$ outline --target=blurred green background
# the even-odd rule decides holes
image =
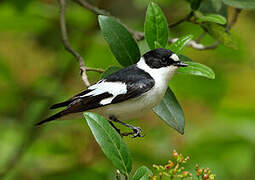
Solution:
[[[0,2],[0,149],[0,179],[62,179],[114,179],[114,168],[101,151],[84,120],[60,121],[49,123],[43,127],[34,129],[33,124],[52,113],[47,109],[51,104],[61,101],[84,89],[84,85],[80,78],[78,64],[74,58],[64,50],[61,40],[59,25],[58,4],[53,0],[8,0]],[[242,11],[238,20],[231,32],[238,46],[237,51],[220,45],[216,50],[199,51],[187,47],[183,54],[194,60],[210,66],[216,73],[216,80],[177,74],[172,80],[170,84],[184,110],[186,118],[185,135],[180,135],[168,126],[151,112],[138,120],[129,122],[142,128],[146,136],[138,139],[125,138],[133,157],[133,171],[143,164],[152,169],[152,164],[166,164],[173,149],[191,157],[189,168],[197,164],[201,167],[208,167],[217,174],[217,179],[255,179],[255,79],[255,38],[254,34],[255,24],[255,11]],[[71,45],[81,53],[89,67],[106,68],[111,65],[118,65],[110,51],[99,30],[97,16],[73,3],[69,2],[66,17]],[[109,11],[123,22],[134,29],[142,31],[148,0],[93,0],[94,5]],[[170,24],[187,15],[189,9],[187,2],[180,0],[155,0],[163,9]],[[202,31],[199,26],[188,23],[184,23],[172,29],[169,36],[177,37],[191,32],[197,38]],[[90,82],[96,82],[101,75],[94,72],[88,72]],[[212,38],[207,35],[202,43],[209,44],[213,42]],[[139,42],[142,52],[146,51],[145,42]],[[8,176],[1,176],[7,171]]]

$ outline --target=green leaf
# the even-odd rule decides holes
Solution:
[[[101,79],[106,77],[109,76],[109,75],[114,73],[122,69],[121,67],[117,66],[112,66],[108,68],[107,68],[101,76]]]
[[[140,52],[138,46],[136,42],[132,36],[125,27],[118,22],[115,18],[107,16],[99,15],[98,18],[101,30],[102,30],[105,39],[109,45],[112,52],[120,64],[124,66],[128,66],[135,63],[139,60],[140,56]]]
[[[213,70],[207,66],[196,62],[191,61],[188,57],[181,55],[179,55],[180,60],[185,61],[186,64],[188,64],[188,66],[183,68],[180,68],[176,71],[179,73],[192,75],[205,77],[211,79],[215,79],[215,74]]]
[[[161,101],[160,104],[154,107],[153,110],[159,117],[171,127],[178,131],[179,133],[184,134],[185,120],[184,114],[182,109],[176,98],[174,94],[171,90],[172,89],[168,88],[165,95]]]
[[[218,14],[206,14],[208,15],[203,15],[199,17],[198,18],[198,23],[209,22],[211,22],[221,24],[223,25],[226,24],[227,21],[226,18]]]
[[[224,3],[230,6],[231,6],[242,9],[255,9],[255,1],[253,0],[223,0]]]
[[[237,47],[236,43],[235,43],[230,35],[230,34],[225,31],[225,27],[222,26],[218,24],[212,23],[205,23],[201,25],[211,36],[227,47],[236,49]]]
[[[153,174],[151,170],[145,166],[141,166],[135,173],[132,179],[133,180],[149,180],[152,179],[148,176],[150,175],[152,176]]]
[[[169,47],[170,50],[177,54],[179,54],[184,48],[187,44],[193,37],[193,35],[186,35],[184,36],[179,38],[176,42],[172,43]]]
[[[106,119],[99,115],[94,113],[86,112],[84,115],[91,130],[96,140],[104,153],[107,157],[107,158],[111,160],[115,168],[119,169],[122,174],[127,175],[131,172],[132,165],[130,152],[129,151],[125,143],[118,133],[114,130]]]
[[[154,42],[155,48],[163,48],[163,46],[156,41]]]
[[[165,47],[168,41],[168,27],[166,18],[158,5],[152,2],[151,1],[147,9],[145,23],[144,27],[145,35],[146,40],[150,49],[155,49],[155,42],[159,43],[162,47]]]

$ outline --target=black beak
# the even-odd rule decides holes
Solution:
[[[189,65],[187,64],[182,61],[176,61],[172,64],[175,66],[180,67],[187,67]]]

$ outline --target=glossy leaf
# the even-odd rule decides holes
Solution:
[[[179,54],[184,48],[187,44],[193,37],[193,35],[186,35],[184,36],[179,38],[176,42],[172,43],[169,47],[170,50],[177,54]]]
[[[153,174],[151,170],[145,166],[141,166],[135,173],[132,179],[133,180],[149,180],[151,179],[149,175],[151,175],[152,177]]]
[[[152,2],[151,1],[147,9],[145,23],[144,27],[145,35],[146,40],[150,49],[155,49],[155,42],[159,43],[162,47],[165,47],[167,43],[168,39],[168,28],[167,21],[162,11],[158,5]]]
[[[190,59],[185,56],[181,55],[179,55],[180,60],[185,61],[186,65],[187,63],[188,65],[189,66],[180,68],[176,71],[179,73],[192,75],[205,77],[211,79],[215,79],[215,74],[213,70],[207,66],[196,62],[191,61]]]
[[[101,76],[101,79],[106,77],[109,76],[109,75],[114,73],[115,72],[120,71],[118,70],[123,69],[121,67],[117,66],[112,66],[108,68],[107,68]]]
[[[221,24],[223,25],[226,24],[227,21],[226,18],[218,14],[206,14],[208,15],[203,15],[199,17],[198,18],[198,23],[207,22],[211,22]]]
[[[118,61],[121,65],[126,66],[136,63],[139,60],[140,56],[140,52],[138,46],[136,42],[132,36],[125,27],[118,22],[115,18],[107,16],[99,15],[98,19],[99,21],[100,27],[103,33],[105,39],[109,45],[112,52]]]
[[[236,49],[237,47],[236,43],[235,43],[230,35],[230,34],[225,31],[225,27],[222,26],[218,24],[212,23],[206,23],[202,24],[202,27],[213,37],[221,43],[227,47],[233,48]]]
[[[231,6],[242,9],[255,9],[255,1],[253,0],[223,0],[224,3],[230,6]]]
[[[114,130],[106,119],[99,115],[98,114],[86,112],[84,115],[91,130],[97,142],[108,159],[110,159],[115,167],[115,168],[119,169],[122,174],[127,175],[130,173],[132,167],[131,156],[129,151],[125,143],[118,133]]]
[[[154,42],[155,48],[163,48],[161,44],[160,44],[156,41]]]
[[[161,100],[160,104],[154,107],[153,110],[159,117],[171,127],[178,131],[179,133],[184,134],[185,120],[184,114],[182,109],[176,98],[174,94],[171,90],[172,89],[168,88],[166,93],[162,100]]]

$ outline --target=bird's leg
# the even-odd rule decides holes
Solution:
[[[143,135],[141,135],[141,131],[142,131],[140,127],[135,127],[131,125],[125,123],[119,120],[115,117],[114,116],[110,116],[110,120],[111,120],[113,121],[121,124],[132,129],[132,132],[122,133],[119,134],[122,136],[134,135],[132,137],[132,138],[141,137],[143,137]]]
[[[119,129],[114,125],[112,121],[109,121],[110,125],[121,135],[120,129]]]

